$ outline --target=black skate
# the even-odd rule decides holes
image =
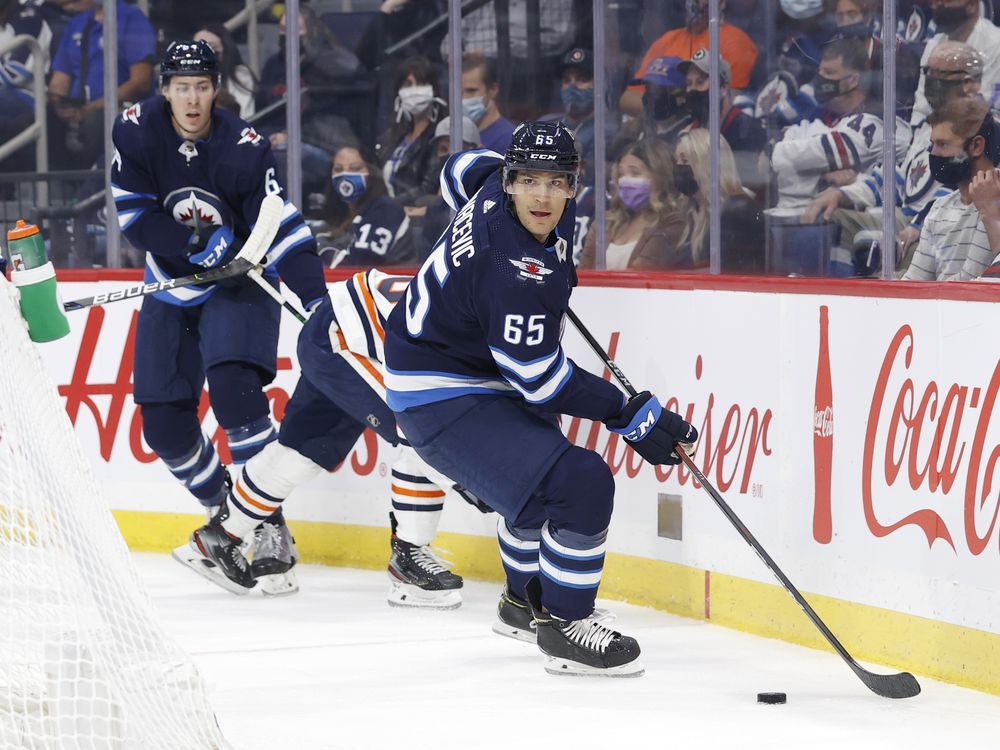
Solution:
[[[392,553],[388,566],[390,588],[387,599],[390,606],[407,607],[420,607],[442,609],[456,609],[462,602],[460,590],[463,585],[463,578],[448,569],[445,563],[428,545],[422,546],[414,545],[399,538],[396,533],[398,525],[394,515],[390,512]]]
[[[249,593],[257,583],[251,574],[250,565],[241,551],[241,540],[228,534],[221,524],[222,514],[216,516],[208,523],[193,532],[188,545],[173,550],[173,557],[202,576],[230,592],[241,595]]]
[[[268,596],[280,596],[296,593],[299,589],[296,575],[293,569],[299,559],[292,535],[284,521],[283,516],[279,515],[276,520],[268,519],[255,530],[252,556],[251,571],[253,578],[261,582],[261,592]]]
[[[538,648],[546,655],[545,669],[549,674],[621,677],[638,677],[645,672],[638,660],[640,649],[636,640],[611,629],[602,624],[606,616],[596,611],[586,618],[578,620],[563,620],[543,611],[541,603],[541,585],[538,578],[533,578],[525,588],[536,624]]]
[[[531,643],[536,643],[536,636],[535,623],[528,602],[511,593],[505,585],[499,601],[497,611],[497,619],[492,628],[493,632],[503,636]]]

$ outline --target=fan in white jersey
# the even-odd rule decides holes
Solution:
[[[490,508],[424,463],[398,432],[393,414],[384,403],[383,344],[385,319],[409,283],[409,277],[390,276],[373,269],[334,285],[328,296],[309,319],[299,337],[298,354],[303,373],[286,409],[278,439],[245,464],[228,496],[223,513],[192,534],[189,547],[175,551],[175,558],[229,591],[243,595],[257,586],[239,545],[265,517],[277,510],[296,487],[343,462],[366,427],[370,428],[401,451],[392,468],[391,557],[388,568],[390,581],[389,604],[450,609],[460,605],[462,581],[430,547],[436,533],[447,491],[453,489],[485,513]],[[297,583],[282,593],[294,593]]]
[[[776,176],[779,195],[777,207],[781,209],[804,209],[817,193],[821,184],[846,184],[881,160],[883,139],[883,123],[881,118],[868,110],[869,73],[867,52],[862,40],[855,38],[840,38],[824,47],[820,68],[814,83],[815,98],[823,109],[821,116],[809,121],[803,121],[786,129],[780,141],[773,146],[770,163]],[[896,148],[899,159],[905,154],[910,142],[910,132],[907,124],[897,117],[896,130]]]

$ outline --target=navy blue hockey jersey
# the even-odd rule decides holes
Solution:
[[[410,222],[403,208],[390,196],[381,196],[370,203],[352,222],[352,237],[350,246],[340,250],[330,265],[334,267],[341,265],[367,267],[397,265],[415,260],[413,238],[409,233]]]
[[[276,178],[276,167],[268,140],[237,116],[215,107],[210,137],[193,143],[181,138],[173,128],[165,100],[158,95],[126,109],[112,128],[115,150],[112,161],[111,180],[119,224],[129,241],[137,248],[146,252],[146,282],[191,275],[205,269],[187,261],[186,252],[195,228],[212,224],[230,226],[240,240],[249,236],[265,195],[286,193]],[[264,260],[271,276],[276,271],[306,305],[326,294],[313,236],[296,207],[286,199],[281,226]],[[164,302],[184,306],[203,303],[217,286],[209,284],[159,292],[155,296]]]
[[[577,367],[565,354],[561,345],[564,317],[576,276],[570,254],[576,214],[571,200],[547,245],[538,242],[510,212],[502,184],[502,157],[482,149],[452,156],[441,173],[442,195],[458,213],[410,285],[404,300],[394,308],[387,321],[384,346],[387,402],[394,412],[469,394],[502,394],[521,398],[547,411],[603,420],[619,413],[625,399],[614,385]]]

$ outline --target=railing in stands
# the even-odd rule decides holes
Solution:
[[[0,57],[22,46],[31,48],[33,73],[32,86],[34,100],[35,122],[16,136],[0,146],[0,160],[6,159],[34,139],[36,147],[36,171],[41,172],[48,172],[47,123],[46,117],[45,62],[46,56],[35,37],[22,33],[0,46]],[[48,185],[44,181],[39,185],[35,198],[37,205],[48,206]]]

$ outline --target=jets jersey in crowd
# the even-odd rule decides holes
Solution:
[[[929,203],[952,192],[935,180],[930,172],[929,157],[931,146],[930,140],[931,126],[925,121],[914,132],[908,152],[902,162],[896,165],[895,174],[896,205],[900,207],[908,222],[915,223]],[[883,197],[883,171],[880,163],[868,173],[861,175],[851,184],[841,188],[857,209],[882,206]]]
[[[801,122],[786,129],[781,140],[773,148],[771,163],[777,178],[779,208],[803,208],[817,195],[819,182],[824,174],[843,170],[865,171],[882,160],[883,124],[880,117],[866,112],[854,112],[838,118],[828,113],[815,120]],[[901,118],[896,118],[896,159],[902,159],[908,149],[911,135],[909,126]]]
[[[341,265],[366,267],[377,265],[394,265],[414,261],[415,251],[413,237],[409,232],[410,222],[403,209],[395,200],[387,196],[380,196],[364,208],[352,221],[349,247],[338,250],[330,263],[331,268]]]
[[[111,181],[120,227],[134,247],[146,252],[145,281],[150,282],[191,275],[205,269],[189,262],[186,256],[195,229],[209,225],[228,225],[241,241],[249,236],[265,195],[285,193],[276,177],[276,168],[269,142],[244,121],[219,107],[212,111],[212,129],[207,139],[191,142],[181,138],[173,128],[167,104],[160,95],[127,108],[114,124]],[[312,235],[295,206],[286,200],[281,226],[264,260],[271,275],[276,271],[306,305],[325,295],[321,267]],[[155,295],[161,301],[182,306],[202,304],[217,287],[213,283],[160,292]]]
[[[624,399],[613,385],[575,366],[561,347],[564,316],[576,278],[570,252],[576,213],[572,199],[546,245],[539,243],[517,220],[502,186],[502,157],[483,149],[453,155],[441,173],[442,197],[458,212],[407,290],[406,299],[395,307],[387,321],[385,344],[387,403],[396,412],[470,394],[498,394],[520,398],[546,411],[602,420],[620,412]]]

